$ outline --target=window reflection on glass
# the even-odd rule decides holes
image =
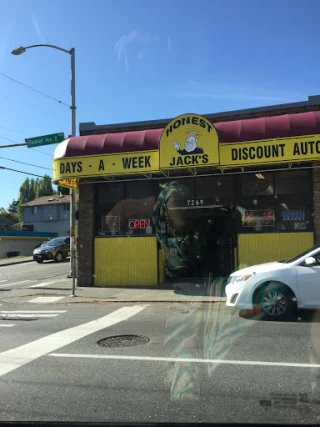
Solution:
[[[233,198],[233,179],[232,175],[227,177],[202,177],[196,178],[195,185],[195,194],[196,200],[204,200],[203,205],[214,204],[225,204],[227,205],[231,203]]]
[[[308,193],[310,192],[309,173],[308,171],[302,171],[298,171],[280,172],[275,173],[275,186],[276,194],[282,195],[287,194]]]
[[[152,223],[152,212],[155,202],[155,183],[151,181],[136,181],[136,182],[101,184],[98,188],[98,201],[96,223],[97,235],[116,236],[125,236],[150,235],[154,234]]]
[[[274,189],[273,174],[267,172],[265,173],[246,174],[241,176],[241,192],[242,196],[266,196],[274,194]]]

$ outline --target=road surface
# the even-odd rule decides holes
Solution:
[[[267,322],[240,317],[238,312],[219,303],[213,304],[160,303],[156,304],[10,304],[2,303],[0,310],[0,420],[82,421],[157,422],[265,422],[290,423],[319,422],[320,410],[320,336],[319,313],[304,314],[295,322]],[[137,346],[113,347],[125,342],[123,336],[139,336],[132,343],[141,342]],[[99,345],[100,339],[118,337],[112,340],[113,348]]]
[[[57,263],[53,261],[47,261],[41,264],[33,262],[24,263],[0,267],[0,292],[6,292],[8,289],[12,290],[29,287],[44,280],[48,281],[50,279],[54,278],[63,274],[68,275],[70,271],[70,262],[68,260],[60,263]],[[4,295],[0,293],[0,297]]]

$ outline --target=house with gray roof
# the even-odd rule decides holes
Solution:
[[[70,234],[70,195],[56,195],[52,196],[44,196],[33,200],[23,205],[23,213],[24,217],[23,226],[31,226],[32,230],[38,232],[49,232],[58,233],[58,236],[66,236]]]

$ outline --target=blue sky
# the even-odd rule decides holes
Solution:
[[[67,49],[74,47],[76,51],[77,128],[79,123],[93,121],[99,124],[166,118],[189,112],[203,114],[251,107],[306,100],[309,95],[320,94],[318,35],[320,0],[199,0],[195,2],[188,0],[67,0],[12,0],[1,2],[0,31],[0,146],[13,142],[23,142],[25,138],[59,132],[70,133],[70,114],[68,106],[45,97],[5,77],[10,77],[68,104],[70,100],[70,57],[64,53],[48,48],[31,49],[20,56],[11,55],[10,50],[19,46],[43,43],[54,44]],[[40,175],[50,172],[52,155],[55,145],[33,149],[23,147],[1,149],[0,156],[44,167],[50,170],[19,164],[0,158],[0,165]],[[20,185],[27,175],[0,169],[1,183],[0,206],[7,208],[12,199],[17,198]]]

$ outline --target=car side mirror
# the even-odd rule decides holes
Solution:
[[[305,266],[311,267],[312,266],[316,265],[317,263],[316,259],[313,257],[309,257],[305,259]]]

